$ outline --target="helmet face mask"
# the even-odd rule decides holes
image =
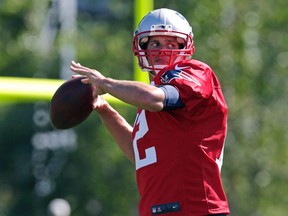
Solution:
[[[170,64],[183,60],[191,58],[194,52],[194,46],[192,28],[184,17],[176,11],[168,9],[159,9],[151,12],[143,18],[134,34],[133,45],[133,51],[135,56],[137,56],[139,65],[143,71],[153,71],[157,72],[165,67]],[[151,36],[165,36],[176,37],[179,47],[178,49],[172,49],[150,50],[147,49],[147,44]],[[165,56],[170,59],[168,64],[162,65],[156,64],[151,60],[152,56],[156,56],[158,55]]]

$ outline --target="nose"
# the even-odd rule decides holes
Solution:
[[[169,49],[166,47],[162,47],[164,48],[158,49],[159,54],[161,55],[165,55],[169,54],[169,50],[168,52]]]
[[[160,55],[166,55],[170,54],[172,49],[173,49],[170,44],[162,43],[161,45],[161,42],[157,48],[158,51]]]

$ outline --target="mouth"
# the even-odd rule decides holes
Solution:
[[[162,58],[164,57],[160,58],[154,58],[153,61],[155,65],[165,65],[169,64],[169,58],[164,58],[166,57]]]

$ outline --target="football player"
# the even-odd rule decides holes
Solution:
[[[224,145],[227,129],[227,106],[218,80],[212,69],[207,64],[191,58],[194,52],[194,44],[192,28],[185,18],[179,13],[170,9],[162,8],[150,12],[143,18],[135,32],[133,42],[133,51],[138,60],[141,70],[148,71],[151,85],[135,81],[117,80],[107,77],[98,71],[83,66],[72,61],[71,70],[83,76],[83,82],[92,84],[95,88],[94,92],[95,98],[94,108],[124,153],[135,165],[138,186],[140,195],[139,210],[139,216],[163,215],[176,216],[186,216],[229,215],[229,209],[227,199],[222,186],[221,173]],[[129,125],[125,119],[105,101],[101,95],[107,93],[138,108],[136,119],[133,127]]]

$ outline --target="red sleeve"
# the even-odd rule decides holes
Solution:
[[[211,68],[207,65],[201,62],[193,60],[195,61],[184,62],[177,64],[167,68],[158,78],[161,85],[169,84],[176,87],[179,91],[181,100],[185,105],[186,109],[192,109],[196,106],[201,103],[212,95],[213,89],[213,85],[212,72]]]

